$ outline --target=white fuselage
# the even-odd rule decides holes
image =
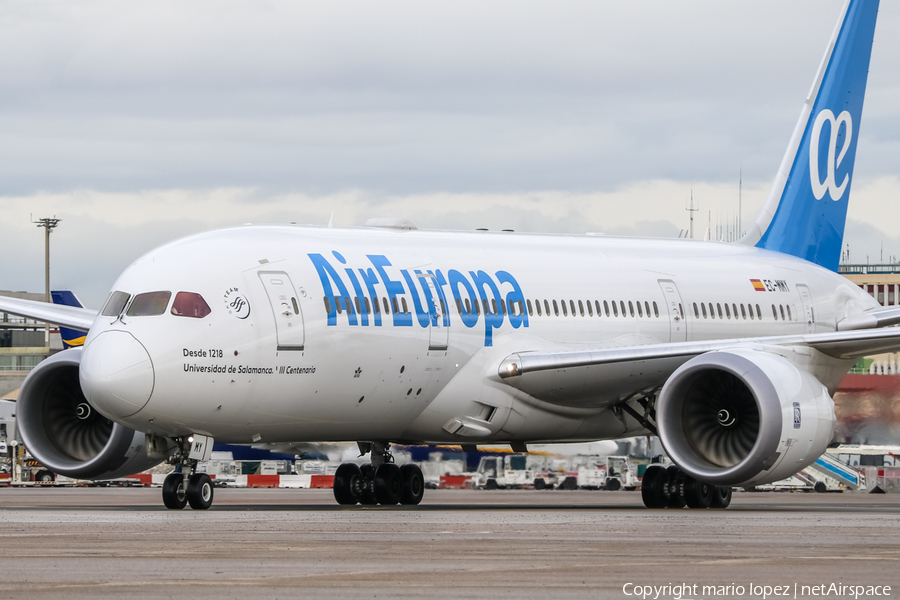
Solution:
[[[316,228],[296,226],[248,226],[191,236],[156,249],[132,264],[112,288],[133,295],[152,291],[193,292],[202,295],[212,311],[202,319],[174,316],[169,310],[157,316],[98,317],[87,338],[83,361],[90,361],[93,342],[109,331],[127,332],[145,348],[152,362],[152,394],[140,410],[123,409],[107,416],[137,430],[169,436],[201,433],[231,443],[332,440],[462,441],[442,428],[449,418],[466,414],[490,423],[490,434],[474,441],[590,440],[638,434],[608,408],[612,400],[599,393],[595,404],[574,409],[546,410],[497,378],[497,364],[511,352],[566,350],[833,331],[839,319],[872,307],[874,300],[839,275],[797,258],[741,245],[693,241],[487,232],[444,232],[374,228]],[[487,300],[490,314],[486,316],[481,299]]]

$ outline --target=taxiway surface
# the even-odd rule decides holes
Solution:
[[[328,490],[285,490],[217,489],[213,508],[205,512],[164,510],[158,489],[81,489],[0,489],[0,536],[4,551],[0,563],[0,598],[280,598],[592,598],[630,598],[626,584],[649,585],[684,584],[700,586],[682,598],[739,597],[761,599],[750,586],[845,584],[892,586],[891,597],[900,597],[900,495],[737,493],[727,511],[645,510],[636,492],[427,490],[424,503],[417,507],[338,507]],[[742,585],[746,593],[714,596],[701,593],[704,586]]]

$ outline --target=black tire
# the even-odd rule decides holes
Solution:
[[[400,471],[402,480],[402,490],[400,503],[404,505],[418,505],[421,501],[424,495],[424,478],[421,469],[416,464],[407,464],[400,467]]]
[[[187,489],[187,499],[192,509],[197,510],[205,510],[209,509],[213,502],[214,490],[211,479],[207,473],[196,473],[189,478]]]
[[[689,508],[694,509],[705,509],[710,507],[713,497],[713,490],[714,486],[704,482],[699,481],[685,474],[683,484],[683,498]]]
[[[178,510],[183,509],[187,503],[187,492],[183,474],[179,473],[171,473],[165,478],[162,489],[163,502],[166,508]]]
[[[604,489],[611,491],[616,491],[622,488],[621,483],[616,477],[611,479],[607,479]]]
[[[821,481],[817,481],[814,486],[814,491],[818,493],[825,493],[828,491],[825,483]]]
[[[497,481],[492,478],[487,480],[485,484],[484,489],[489,490],[495,490],[499,488]]]
[[[354,505],[359,502],[361,483],[361,472],[359,466],[353,463],[342,463],[335,472],[333,488],[334,497],[338,504],[343,505]]]
[[[47,470],[43,470],[38,472],[35,476],[35,481],[42,483],[49,483],[55,481],[55,474]]]
[[[375,471],[374,483],[373,488],[375,499],[382,505],[395,505],[399,503],[401,499],[403,490],[403,481],[399,466],[391,463],[386,463],[379,466]]]
[[[724,509],[730,505],[732,498],[732,487],[728,486],[714,486],[712,499],[711,508]]]
[[[378,504],[373,491],[375,473],[375,469],[370,463],[366,463],[360,466],[360,477],[361,475],[359,503],[362,505],[374,505]]]
[[[572,491],[578,489],[577,478],[573,477],[566,477],[560,487],[563,489]]]
[[[646,470],[642,480],[641,491],[642,500],[646,508],[660,509],[666,507],[665,487],[668,480],[666,469],[659,465],[650,465]]]
[[[668,479],[666,489],[667,498],[666,503],[666,508],[683,508],[687,505],[681,491],[681,483],[684,476],[678,467],[671,465],[666,470]]]
[[[535,478],[533,484],[534,489],[537,490],[543,490],[547,488],[546,481],[542,478]]]

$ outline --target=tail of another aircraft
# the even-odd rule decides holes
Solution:
[[[741,243],[800,257],[837,272],[839,263],[871,52],[879,0],[849,0],[845,6],[815,79],[763,210]]]
[[[85,333],[83,332],[63,327],[60,327],[60,333],[62,340],[64,349],[81,346],[83,346],[85,339]],[[53,304],[71,306],[83,308],[83,305],[73,292],[66,290],[51,291],[51,296]]]

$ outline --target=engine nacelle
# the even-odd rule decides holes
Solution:
[[[835,423],[834,404],[825,387],[810,373],[793,365],[783,357],[760,350],[737,348],[703,354],[691,359],[672,374],[661,391],[657,405],[657,422],[661,441],[669,456],[684,472],[701,481],[725,486],[748,486],[776,481],[792,475],[813,463],[825,450],[832,439]]]
[[[161,459],[150,459],[145,449],[145,435],[113,422],[95,410],[86,400],[79,383],[79,368],[82,352],[81,347],[60,352],[41,362],[31,371],[22,386],[17,401],[17,424],[25,445],[34,457],[52,471],[68,477],[84,479],[108,479],[138,473],[160,463]]]

